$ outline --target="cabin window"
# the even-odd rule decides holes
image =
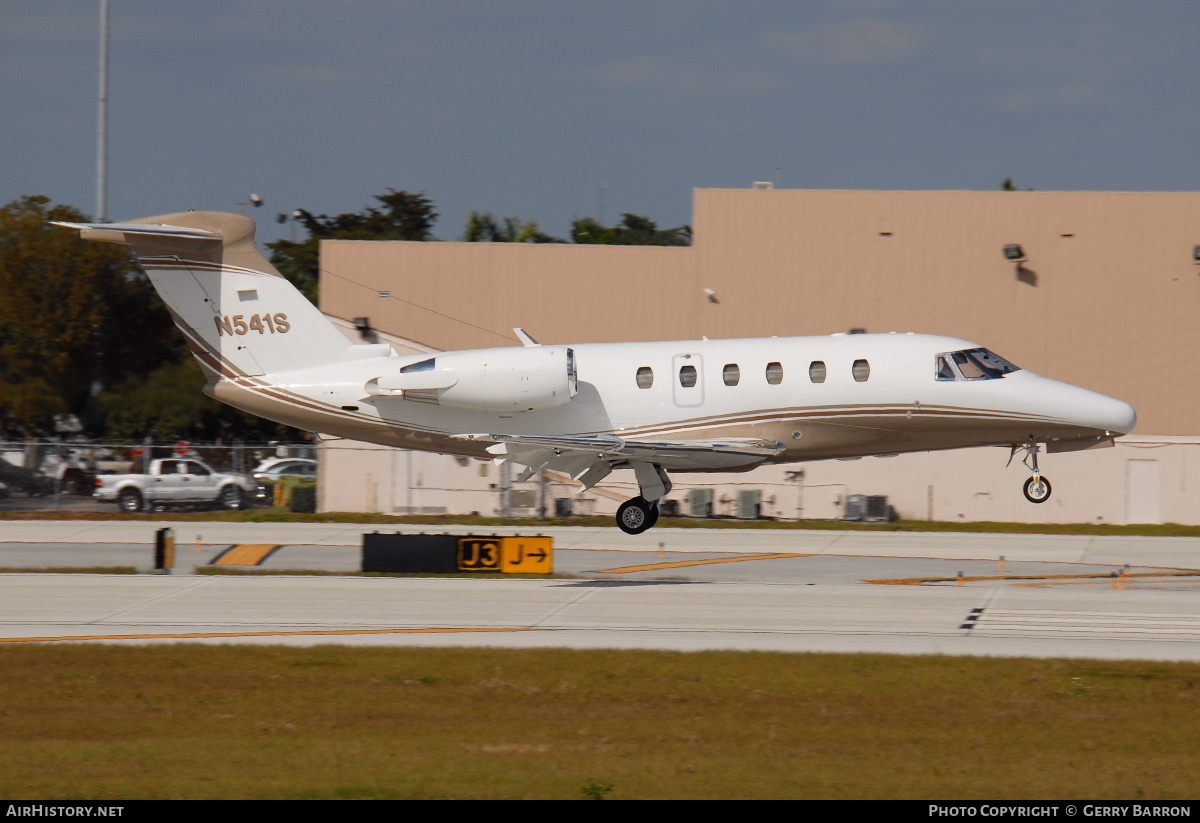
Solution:
[[[723,381],[726,386],[737,386],[740,380],[740,367],[736,364],[726,364],[723,368],[722,377],[723,375]]]
[[[696,367],[691,365],[683,365],[679,371],[679,381],[681,386],[685,388],[691,388],[696,386],[698,377]]]
[[[870,376],[870,367],[868,361],[864,359],[859,359],[854,361],[852,368],[852,373],[853,377],[856,382],[866,382]]]
[[[821,383],[825,382],[827,374],[826,364],[822,361],[811,361],[809,368],[809,373],[811,382],[816,383]]]
[[[638,367],[636,374],[636,381],[639,388],[644,389],[649,389],[653,384],[653,370],[649,367]]]
[[[936,359],[936,379],[940,381],[952,381],[956,379],[955,373],[948,360],[944,355],[939,355]]]
[[[767,384],[776,385],[781,383],[783,379],[783,368],[780,362],[772,362],[767,364],[765,372]]]

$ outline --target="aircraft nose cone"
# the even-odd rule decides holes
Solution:
[[[1137,422],[1137,412],[1131,404],[1112,398],[1107,398],[1109,406],[1107,413],[1111,421],[1108,429],[1116,434],[1126,434],[1133,431]]]
[[[1115,435],[1127,434],[1133,430],[1137,422],[1137,413],[1133,406],[1126,402],[1091,391],[1085,420],[1080,421],[1093,428],[1106,430]]]

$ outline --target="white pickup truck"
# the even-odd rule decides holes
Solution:
[[[146,506],[194,505],[201,504],[232,510],[242,509],[255,492],[257,482],[245,474],[219,473],[200,461],[189,457],[151,460],[149,474],[97,475],[93,496],[100,501],[117,502],[122,511],[139,512]]]

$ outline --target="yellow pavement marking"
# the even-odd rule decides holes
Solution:
[[[259,565],[272,553],[281,546],[277,544],[241,544],[232,546],[213,560],[211,565]]]
[[[915,578],[863,580],[867,583],[886,585],[921,585],[927,583],[957,583],[961,578],[961,582],[1009,581],[1018,586],[1044,586],[1089,583],[1097,584],[1110,582],[1113,578],[1112,573],[1092,573],[1086,574],[1031,575],[979,575],[950,576]],[[1141,573],[1127,572],[1120,576],[1126,580],[1133,578],[1171,578],[1200,577],[1200,571],[1175,571],[1171,572],[1145,572]],[[1038,582],[1017,582],[1019,581],[1040,581]]]
[[[772,559],[815,556],[810,553],[806,554],[798,553],[776,553],[761,555],[749,555],[725,558],[650,564],[624,567],[602,570],[596,572],[615,574],[675,568],[710,564]]]
[[[97,635],[25,637],[0,638],[0,643],[114,640],[182,639],[293,636],[327,636],[393,634],[440,633],[497,632],[510,632],[541,631],[535,628],[428,628],[424,629],[380,629],[235,632],[215,632],[159,634]]]

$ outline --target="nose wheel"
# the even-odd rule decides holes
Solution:
[[[628,500],[619,507],[616,518],[619,528],[626,533],[632,535],[641,534],[654,526],[658,519],[659,513],[657,502],[650,503],[640,496]]]
[[[1037,475],[1028,478],[1024,485],[1023,490],[1024,495],[1030,502],[1039,504],[1044,502],[1050,498],[1052,489],[1050,482],[1044,476]]]
[[[1022,462],[1032,471],[1032,476],[1024,483],[1023,492],[1027,500],[1038,505],[1045,502],[1051,497],[1052,487],[1048,479],[1041,475],[1038,464],[1038,455],[1040,448],[1037,443],[1032,441],[1024,446],[1013,446],[1009,459],[1009,463],[1019,448],[1026,453]]]

